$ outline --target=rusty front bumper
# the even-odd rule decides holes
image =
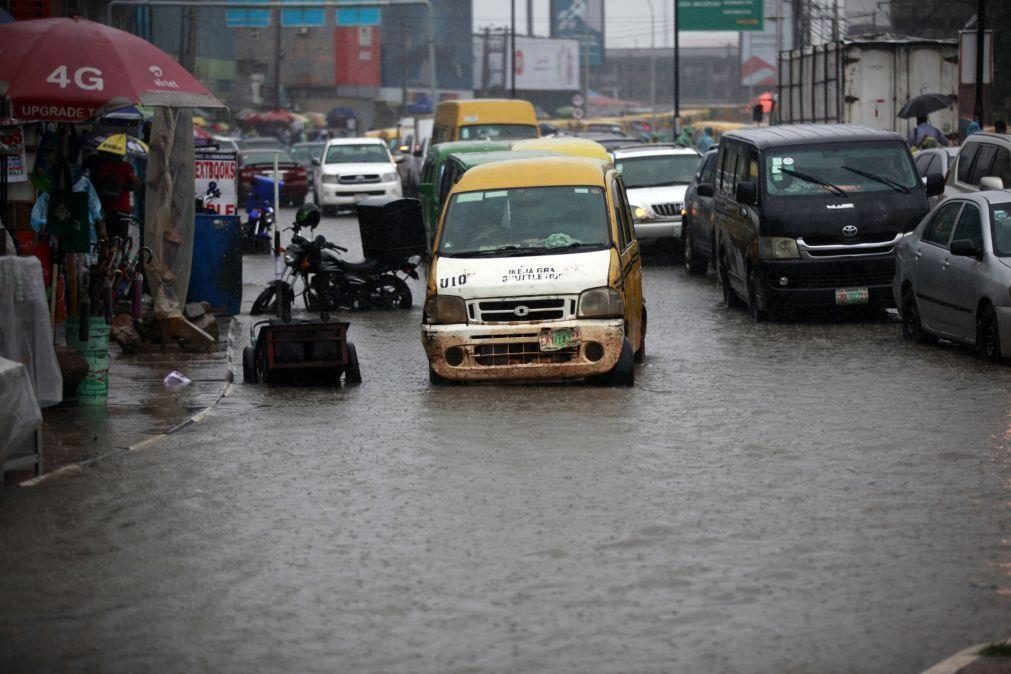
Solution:
[[[608,372],[616,365],[625,336],[622,319],[581,319],[548,323],[480,325],[422,325],[422,341],[431,366],[437,374],[447,379],[465,381],[515,380],[555,380],[587,377]],[[552,350],[541,348],[542,330],[560,331],[573,328],[579,332],[578,343]]]

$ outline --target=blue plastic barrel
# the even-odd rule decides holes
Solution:
[[[208,301],[215,314],[232,315],[240,313],[243,287],[242,272],[242,229],[240,217],[211,214],[196,214],[192,266],[186,302]]]

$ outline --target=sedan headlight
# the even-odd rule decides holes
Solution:
[[[633,205],[631,207],[634,221],[653,219],[653,215],[650,210],[641,206]]]
[[[578,308],[578,318],[601,318],[620,317],[624,315],[624,303],[622,297],[615,289],[608,287],[585,290],[579,297]]]
[[[435,295],[427,298],[424,309],[424,322],[431,324],[467,324],[467,312],[465,302],[460,296]]]
[[[782,237],[759,237],[759,257],[762,259],[783,259],[800,258],[799,251],[796,240],[792,238]]]
[[[337,184],[339,181],[339,176],[335,174],[329,174],[321,176],[321,182],[328,184]]]
[[[388,172],[381,175],[381,182],[392,182],[396,180],[397,176],[397,172]]]

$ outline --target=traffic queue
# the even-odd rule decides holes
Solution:
[[[1011,139],[1002,134],[976,134],[952,159],[951,170],[933,170],[934,163],[912,155],[906,139],[892,132],[856,125],[789,125],[728,130],[705,155],[681,144],[643,143],[633,138],[609,146],[570,134],[542,138],[529,102],[485,100],[453,102],[437,109],[431,142],[426,144],[414,181],[421,201],[413,226],[428,260],[421,333],[432,385],[470,382],[579,380],[623,387],[634,384],[636,364],[645,360],[649,303],[643,292],[642,248],[675,251],[690,276],[716,271],[726,306],[746,308],[756,322],[802,317],[812,310],[840,312],[899,310],[903,337],[921,342],[942,338],[972,345],[981,357],[998,363],[1011,351],[1011,196],[1002,189],[1011,179]],[[391,200],[402,194],[395,171],[404,160],[369,138],[328,142],[312,163],[324,207],[352,205],[376,192]],[[341,187],[344,201],[328,202],[330,185]]]

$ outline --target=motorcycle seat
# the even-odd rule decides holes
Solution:
[[[374,259],[369,259],[358,263],[349,262],[341,260],[340,263],[343,268],[349,271],[364,273],[370,273],[376,269],[378,261]]]

